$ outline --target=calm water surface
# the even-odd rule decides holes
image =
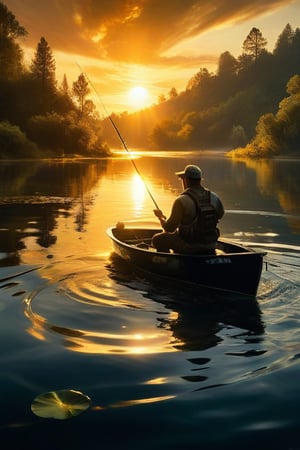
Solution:
[[[185,290],[179,285],[157,283],[155,279],[143,278],[113,257],[105,229],[119,221],[156,225],[152,201],[127,157],[96,161],[58,162],[0,162],[0,391],[1,395],[0,438],[12,448],[51,449],[199,449],[300,449],[300,415],[299,411],[300,347],[300,161],[232,162],[219,153],[201,152],[147,154],[134,160],[157,203],[167,216],[174,198],[182,189],[174,173],[189,163],[200,164],[204,173],[204,184],[222,197],[227,212],[219,227],[223,236],[268,252],[256,301],[246,302],[233,296],[202,291]],[[75,389],[91,398],[91,407],[79,416],[65,420],[40,418],[30,410],[35,397],[46,392]]]

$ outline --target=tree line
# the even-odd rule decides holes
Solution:
[[[66,74],[59,87],[55,76],[56,64],[52,50],[44,36],[38,43],[29,68],[25,67],[23,51],[18,41],[26,36],[27,32],[4,3],[0,2],[0,158],[41,157],[56,157],[76,155],[87,156],[104,156],[110,154],[108,147],[104,141],[101,131],[101,123],[93,101],[87,97],[90,91],[89,86],[84,74],[80,74],[77,80],[69,87]]]
[[[175,87],[170,87],[169,93],[160,95],[156,104],[133,114],[126,112],[110,115],[130,147],[166,149],[198,149],[219,148],[227,150],[238,149],[230,154],[237,156],[265,157],[284,152],[299,152],[300,147],[299,124],[300,29],[293,30],[289,23],[278,37],[273,53],[266,50],[267,40],[258,28],[252,28],[242,44],[242,54],[236,58],[227,50],[219,56],[216,74],[203,67],[188,80],[185,89],[178,93]],[[70,88],[66,74],[59,86],[55,77],[56,64],[52,51],[45,37],[41,37],[29,67],[25,67],[23,51],[19,43],[28,33],[4,4],[0,1],[0,158],[41,157],[55,157],[76,155],[93,156],[110,155],[108,145],[112,148],[121,144],[111,125],[110,119],[101,120],[92,100],[88,98],[89,86],[84,74],[80,74]]]
[[[300,152],[300,122],[299,112],[300,106],[297,77],[300,73],[300,29],[293,30],[288,23],[278,37],[273,53],[266,51],[267,40],[258,28],[252,28],[242,44],[242,54],[236,58],[227,50],[219,56],[216,74],[203,67],[187,82],[186,89],[179,93],[172,87],[167,96],[161,95],[156,105],[133,114],[124,113],[113,116],[120,129],[126,131],[126,140],[132,147],[149,147],[163,149],[199,149],[218,148],[228,150],[239,148],[239,155],[258,156],[266,157],[282,152]],[[104,131],[110,145],[117,145],[116,139],[110,134],[108,126],[104,122]]]

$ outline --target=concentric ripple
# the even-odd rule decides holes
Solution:
[[[166,323],[174,317],[174,313],[161,304],[156,303],[145,297],[145,291],[128,287],[122,284],[117,283],[111,278],[109,269],[104,264],[104,260],[96,260],[87,259],[65,262],[42,268],[41,274],[49,280],[39,288],[27,295],[25,302],[25,313],[32,323],[28,332],[39,339],[47,340],[59,337],[63,339],[63,345],[70,350],[88,353],[154,353],[176,351],[171,343],[172,337],[167,327],[161,326],[163,317]]]
[[[205,292],[201,293],[182,291],[169,285],[164,286],[142,278],[131,272],[127,266],[115,264],[106,257],[67,260],[40,269],[39,274],[42,284],[26,296],[25,313],[30,322],[29,333],[36,338],[64,348],[70,351],[93,354],[136,355],[152,354],[154,358],[159,358],[160,353],[170,353],[169,360],[182,359],[177,352],[183,353],[192,366],[179,376],[198,390],[238,382],[272,373],[297,363],[300,352],[299,339],[300,298],[299,291],[299,253],[288,248],[285,253],[275,251],[273,246],[268,253],[267,269],[263,271],[257,302],[246,303],[240,299],[229,302],[224,297]],[[157,378],[169,379],[165,373],[158,371]]]

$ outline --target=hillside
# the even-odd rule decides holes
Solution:
[[[247,145],[255,136],[257,123],[262,115],[276,113],[279,105],[286,95],[287,84],[294,75],[300,74],[300,29],[293,30],[288,23],[278,38],[272,54],[265,50],[266,41],[259,29],[253,28],[243,43],[243,53],[236,59],[227,51],[220,55],[216,73],[211,73],[205,68],[201,68],[187,83],[186,89],[178,94],[170,85],[170,93],[167,99],[163,96],[156,105],[133,114],[124,113],[112,116],[127,143],[130,147],[169,149],[197,149],[214,148],[231,149]],[[120,142],[107,118],[102,124],[104,137],[111,147],[119,146]],[[257,44],[256,48],[247,47],[247,39],[253,36],[254,32]]]

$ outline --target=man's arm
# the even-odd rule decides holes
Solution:
[[[216,193],[212,192],[211,193],[211,202],[215,209],[216,209],[218,220],[219,220],[223,217],[224,213],[224,207],[221,200],[220,199]]]
[[[180,201],[178,197],[174,202],[172,208],[170,216],[167,220],[160,210],[154,210],[154,214],[159,218],[161,225],[164,230],[168,232],[174,232],[182,221],[183,209],[182,203]]]

